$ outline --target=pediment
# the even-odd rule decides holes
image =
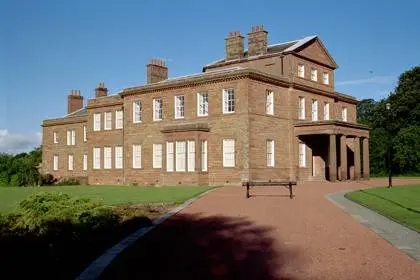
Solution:
[[[298,50],[296,50],[296,54],[300,56],[304,57],[335,69],[336,68],[338,67],[336,63],[327,50],[323,44],[319,39],[317,39],[312,42],[308,44],[303,46]]]

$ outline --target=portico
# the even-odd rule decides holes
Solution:
[[[300,122],[295,124],[294,130],[297,137],[311,149],[313,158],[312,169],[312,176],[332,181],[340,180],[341,181],[350,180],[369,179],[369,128],[364,125],[334,120],[322,121]]]

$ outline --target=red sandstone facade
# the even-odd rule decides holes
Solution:
[[[334,91],[334,70],[338,67],[317,35],[290,42],[272,45],[268,45],[267,32],[260,26],[256,26],[248,35],[248,50],[244,49],[244,37],[238,32],[231,32],[226,39],[226,57],[203,67],[202,73],[188,76],[168,79],[168,70],[164,62],[153,59],[147,66],[147,85],[125,89],[117,95],[110,95],[102,82],[96,89],[96,97],[83,106],[83,98],[78,91],[72,91],[68,97],[68,114],[61,118],[45,120],[43,124],[43,173],[49,173],[58,178],[76,177],[85,179],[89,184],[190,185],[215,185],[238,184],[245,180],[355,180],[369,177],[369,133],[367,127],[356,123],[356,100],[352,97]]]

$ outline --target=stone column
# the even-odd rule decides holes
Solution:
[[[329,169],[329,180],[332,181],[332,182],[337,180],[337,163],[336,144],[336,136],[335,134],[331,134],[330,136],[329,134],[329,151],[328,155],[329,161],[328,165]]]
[[[369,139],[367,138],[363,138],[363,178],[367,180],[368,180],[370,176],[369,151]]]
[[[354,167],[355,169],[354,174],[355,180],[359,180],[360,179],[361,169],[361,164],[360,159],[361,161],[360,154],[360,139],[359,137],[355,137],[354,140]]]
[[[347,136],[345,135],[341,135],[340,140],[340,162],[341,180],[343,181],[348,179],[347,174],[347,142],[346,144]]]

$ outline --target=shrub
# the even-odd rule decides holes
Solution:
[[[43,186],[47,186],[55,184],[57,181],[57,179],[51,174],[43,174],[38,177],[38,184]]]
[[[65,178],[61,180],[55,184],[59,186],[76,185],[80,185],[80,181],[78,179],[74,178]]]

